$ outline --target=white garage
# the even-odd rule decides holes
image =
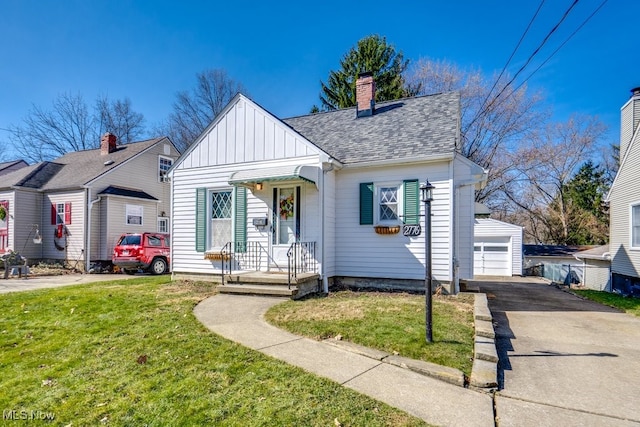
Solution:
[[[505,276],[522,275],[522,227],[489,218],[476,218],[474,228],[474,276]]]

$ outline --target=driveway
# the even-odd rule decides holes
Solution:
[[[12,278],[5,280],[0,278],[0,294],[5,293],[50,288],[88,283],[103,281],[122,280],[129,279],[136,276],[130,276],[122,274],[66,274],[68,275],[48,276],[29,276],[26,278]]]
[[[542,283],[492,282],[477,282],[481,292],[487,293],[496,328],[496,340],[500,361],[500,389],[496,396],[496,413],[498,426],[549,425],[640,425],[640,319],[601,305],[584,300],[548,284]]]

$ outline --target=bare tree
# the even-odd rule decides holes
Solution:
[[[29,162],[39,162],[45,160],[50,160],[70,152],[95,148],[99,147],[99,136],[103,128],[108,131],[110,126],[114,126],[115,134],[122,138],[117,132],[126,128],[125,137],[142,134],[143,130],[143,116],[130,110],[130,100],[109,102],[106,98],[98,99],[96,112],[90,112],[82,96],[78,94],[63,93],[53,101],[51,109],[33,105],[31,109],[20,125],[10,125],[9,130],[9,139],[19,156]],[[121,126],[124,122],[128,126]]]
[[[532,134],[526,142],[508,155],[512,167],[502,184],[503,193],[512,205],[515,216],[520,218],[519,223],[525,226],[525,232],[530,240],[539,243],[551,243],[566,244],[569,240],[571,227],[590,227],[589,218],[580,216],[580,211],[568,200],[567,186],[581,165],[590,160],[599,141],[606,129],[605,125],[595,117],[574,115],[567,122],[550,124],[538,133]]]
[[[465,70],[449,62],[421,59],[409,71],[406,82],[414,87],[419,87],[422,95],[454,91],[459,91],[461,95],[461,140],[458,148],[461,153],[489,171],[489,178],[487,187],[476,195],[476,199],[491,204],[501,204],[500,192],[503,177],[508,174],[511,167],[510,163],[504,161],[504,154],[518,146],[521,141],[527,138],[540,127],[547,115],[541,108],[541,98],[539,94],[528,93],[525,86],[515,91],[505,90],[499,98],[493,100],[507,78],[503,76],[494,86],[484,77],[481,71],[472,69]]]
[[[144,132],[144,116],[132,110],[130,98],[126,98],[123,100],[110,100],[105,96],[99,96],[96,102],[96,118],[98,125],[98,132],[95,136],[98,140],[100,135],[109,132],[115,135],[120,143],[126,144],[140,139]]]
[[[238,92],[246,93],[242,84],[231,79],[223,69],[208,69],[196,75],[198,84],[190,91],[182,91],[177,93],[172,112],[167,121],[161,128],[165,134],[169,135],[176,146],[180,151],[184,151],[214,119]]]

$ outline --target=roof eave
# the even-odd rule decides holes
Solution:
[[[368,161],[349,163],[343,163],[343,168],[347,169],[356,168],[360,168],[377,167],[399,165],[404,165],[426,163],[433,163],[437,162],[450,161],[455,158],[455,153],[451,152],[452,153],[445,153],[427,156],[395,159],[387,159],[375,161]]]

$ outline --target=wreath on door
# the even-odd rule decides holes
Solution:
[[[294,199],[293,194],[287,197],[280,200],[280,215],[283,220],[287,220],[289,218],[293,217],[294,213],[293,214],[294,204]]]

